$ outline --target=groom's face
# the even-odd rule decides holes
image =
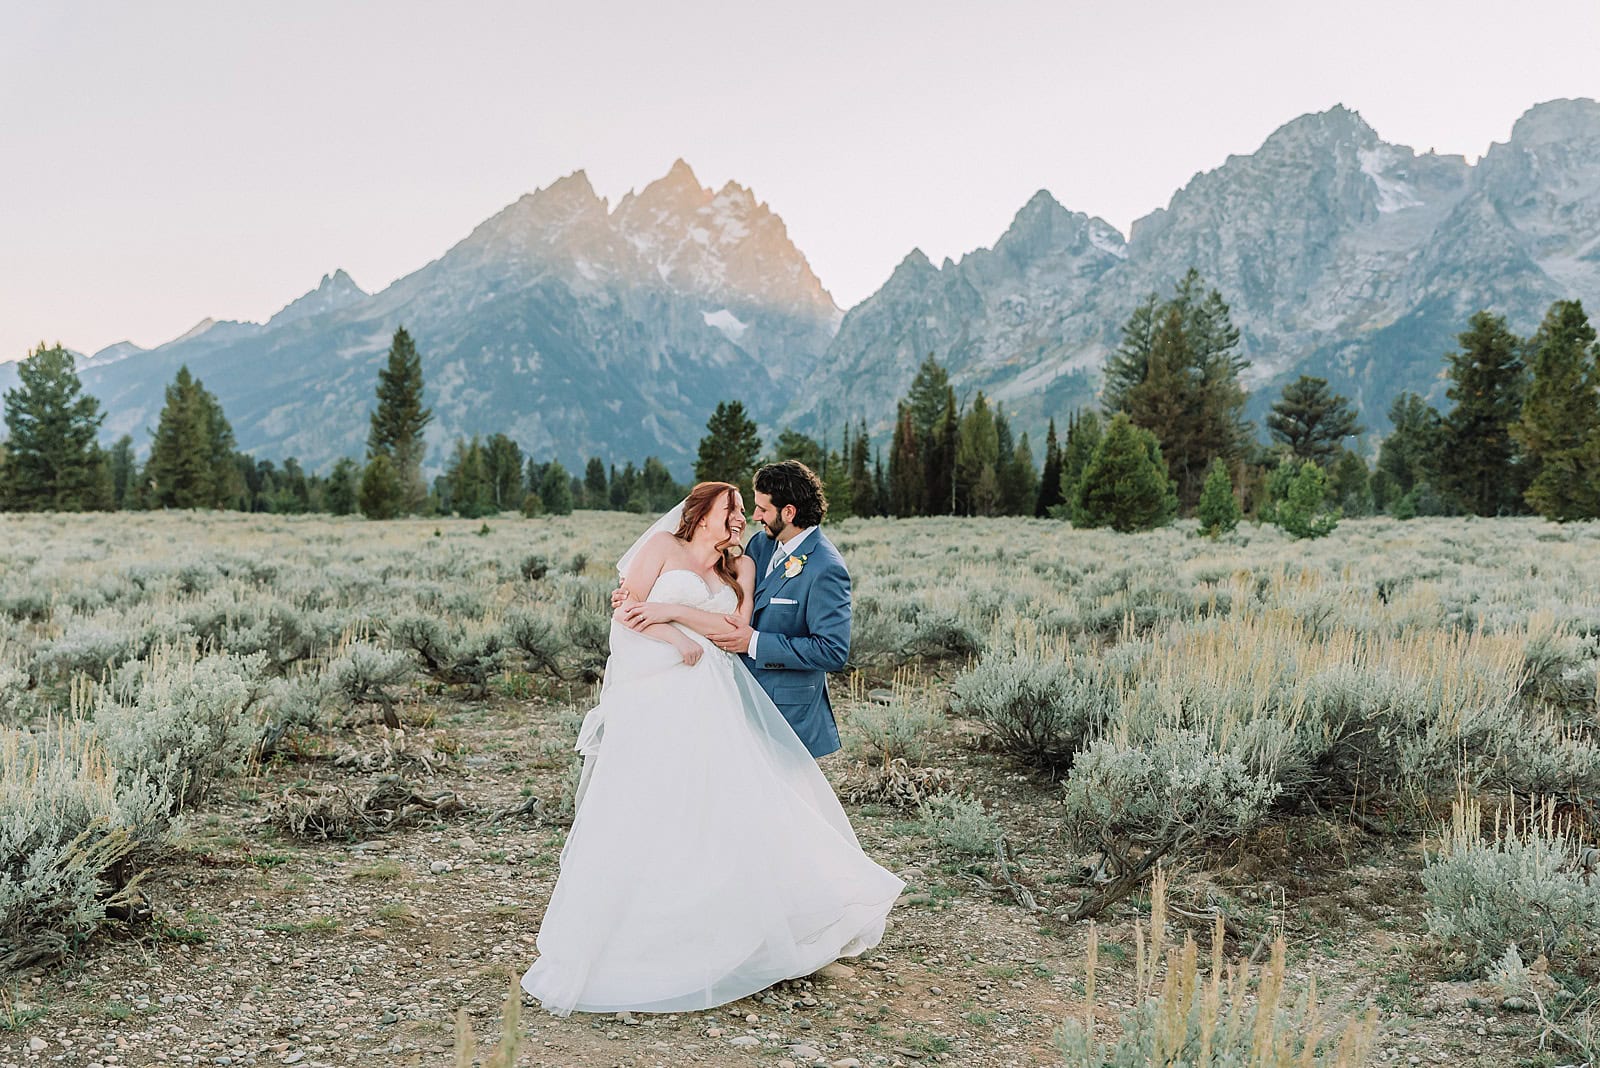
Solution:
[[[789,530],[795,511],[792,505],[780,509],[775,507],[770,496],[758,490],[754,492],[755,507],[753,515],[754,520],[762,525],[773,538],[781,540],[784,534]]]

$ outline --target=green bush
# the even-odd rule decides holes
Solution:
[[[1079,844],[1104,851],[1119,869],[1128,869],[1134,855],[1160,855],[1183,847],[1192,841],[1240,834],[1260,824],[1282,789],[1272,768],[1260,766],[1242,746],[1218,747],[1208,735],[1198,730],[1166,727],[1137,742],[1103,737],[1079,753],[1065,782],[1067,831]]]
[[[957,854],[971,856],[987,855],[993,851],[1001,833],[998,822],[985,811],[981,803],[972,797],[943,794],[928,799],[923,806],[921,820],[923,830],[942,848]]]
[[[1429,932],[1463,957],[1465,965],[1480,975],[1514,946],[1530,957],[1542,953],[1568,971],[1590,963],[1600,936],[1600,889],[1585,872],[1584,848],[1577,836],[1556,823],[1553,802],[1512,819],[1502,819],[1491,835],[1484,835],[1482,810],[1476,801],[1459,798],[1437,849],[1427,855],[1422,876]]]
[[[951,700],[953,711],[984,723],[1009,750],[1029,764],[1053,770],[1067,767],[1094,729],[1112,719],[1119,703],[1115,687],[1096,663],[1084,659],[1058,660],[1023,652],[986,655],[953,683]]]
[[[1201,533],[1213,537],[1232,531],[1236,528],[1241,517],[1241,513],[1226,466],[1219,457],[1211,462],[1202,490],[1197,511]]]
[[[1087,527],[1108,526],[1123,533],[1165,526],[1177,514],[1178,504],[1175,484],[1169,477],[1157,438],[1150,431],[1134,426],[1124,412],[1115,415],[1078,483],[1077,507],[1073,513],[1076,524]]]
[[[928,758],[931,736],[944,725],[944,717],[927,691],[898,681],[887,701],[859,703],[852,708],[846,723],[847,742],[854,756],[873,761],[886,768],[897,758],[911,765],[922,765]]]
[[[1285,498],[1275,506],[1273,522],[1291,536],[1300,539],[1324,537],[1337,527],[1339,516],[1338,509],[1327,509],[1328,483],[1327,475],[1320,466],[1310,460],[1302,464],[1288,485]]]
[[[96,687],[90,700],[97,737],[118,772],[169,784],[179,806],[187,807],[204,797],[217,779],[239,772],[249,758],[260,732],[259,705],[269,690],[260,653],[246,658],[223,654],[199,656],[192,649],[159,647],[148,660],[128,663],[107,683]]]
[[[175,801],[165,775],[120,775],[89,725],[74,721],[31,734],[0,727],[0,972],[71,955],[105,919],[108,908],[129,905],[137,890],[136,860],[165,841]]]

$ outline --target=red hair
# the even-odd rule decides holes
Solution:
[[[734,500],[739,491],[735,485],[725,482],[710,481],[699,483],[692,488],[684,502],[682,519],[674,537],[685,542],[690,541],[696,529],[718,503],[726,499],[731,510],[734,506]],[[742,548],[736,539],[729,537],[717,542],[718,557],[714,569],[717,575],[736,592],[738,603],[742,605],[744,592],[737,580],[734,562],[742,552]]]

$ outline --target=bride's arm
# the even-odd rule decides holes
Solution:
[[[616,617],[627,626],[636,627],[642,622],[648,624],[640,633],[665,623],[677,623],[703,635],[726,631],[728,627],[726,615],[677,604],[637,601],[625,605]],[[755,567],[754,562],[742,556],[735,564],[736,577],[741,593],[739,607],[734,614],[747,624],[752,614]]]
[[[634,558],[624,579],[624,587],[636,600],[626,600],[613,611],[613,619],[625,626],[631,626],[626,617],[629,612],[646,601],[665,564],[670,534],[662,531],[647,541]],[[693,653],[697,657],[702,648],[667,621],[655,621],[644,627],[632,627],[637,633],[675,647],[685,654]]]

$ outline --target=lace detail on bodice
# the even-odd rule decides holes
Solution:
[[[659,575],[647,599],[652,602],[675,603],[712,612],[731,612],[737,608],[737,595],[733,589],[720,581],[711,586],[696,572],[685,569],[669,569]]]

